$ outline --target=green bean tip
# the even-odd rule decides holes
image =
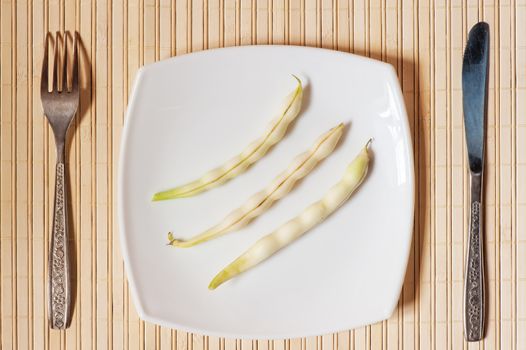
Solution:
[[[301,86],[302,82],[301,79],[297,76],[295,74],[291,74],[293,78],[297,80],[298,84],[300,84]]]
[[[176,242],[176,240],[172,232],[169,232],[168,235],[168,241],[170,241],[166,244],[169,246],[172,246],[174,242],[175,240]]]

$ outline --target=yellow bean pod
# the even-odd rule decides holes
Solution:
[[[344,203],[358,187],[366,176],[370,159],[368,152],[368,148],[371,141],[369,141],[356,158],[351,163],[348,167],[342,179],[327,192],[321,200],[312,204],[306,208],[296,217],[287,222],[271,233],[263,237],[254,244],[240,256],[216,275],[210,283],[208,288],[212,290],[216,288],[223,283],[262,262],[278,251],[291,243],[301,236],[314,226],[320,223]]]
[[[272,121],[266,133],[261,137],[253,142],[242,152],[228,161],[223,165],[211,170],[198,179],[178,187],[154,194],[152,201],[158,201],[192,196],[222,184],[245,171],[248,167],[264,156],[269,149],[283,138],[289,125],[297,116],[300,112],[303,92],[301,82],[298,78],[294,76],[297,82],[297,86],[293,92],[287,96],[282,111],[278,117]]]
[[[285,172],[276,177],[266,188],[250,197],[241,207],[233,211],[229,214],[219,223],[200,234],[188,240],[176,239],[171,232],[168,234],[169,244],[178,247],[190,247],[221,236],[229,232],[240,229],[245,226],[254,218],[260,215],[265,211],[276,201],[280,199],[290,192],[296,182],[307,175],[321,160],[325,158],[333,151],[343,132],[344,128],[344,124],[342,123],[326,132],[317,139],[315,143],[308,151],[301,154],[294,159]]]

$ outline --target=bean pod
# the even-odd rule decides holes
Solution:
[[[251,165],[264,156],[269,149],[283,138],[289,125],[297,116],[300,112],[303,92],[301,82],[298,78],[294,76],[297,82],[296,88],[286,99],[282,111],[278,117],[272,121],[266,133],[261,137],[252,143],[242,152],[228,161],[223,165],[211,170],[198,179],[178,187],[154,194],[152,201],[158,201],[192,196],[222,184],[245,171]]]
[[[321,160],[325,158],[333,151],[339,140],[344,130],[344,124],[340,124],[322,135],[317,139],[315,143],[308,151],[301,154],[294,159],[285,172],[276,177],[265,189],[253,195],[239,208],[233,211],[229,214],[219,223],[200,234],[188,240],[176,239],[171,232],[168,236],[170,245],[178,247],[190,247],[221,236],[229,232],[240,229],[248,224],[251,220],[260,215],[269,208],[276,201],[280,199],[290,192],[297,181],[306,176]]]
[[[342,205],[352,194],[358,187],[366,176],[370,159],[368,152],[368,148],[371,141],[369,141],[356,158],[351,163],[346,170],[342,179],[327,192],[321,200],[312,204],[306,208],[296,217],[281,226],[273,232],[260,239],[240,256],[216,275],[210,283],[208,288],[212,290],[216,288],[223,283],[262,262],[281,249],[293,242],[313,227],[320,223]]]

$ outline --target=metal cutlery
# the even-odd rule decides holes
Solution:
[[[63,38],[57,31],[54,44],[53,74],[51,78],[48,71],[48,48],[51,36],[49,33],[46,35],[41,80],[41,99],[44,112],[53,131],[55,139],[57,156],[55,186],[54,213],[52,227],[52,235],[49,254],[48,295],[48,317],[51,327],[57,329],[64,329],[68,327],[71,319],[71,289],[70,266],[68,243],[68,207],[69,199],[66,185],[67,169],[65,165],[65,151],[67,131],[76,113],[79,103],[78,45],[76,32],[73,41],[73,54],[71,80],[71,86],[68,87],[67,63],[68,59],[68,31]],[[63,48],[60,58],[58,48],[61,41]],[[52,89],[49,91],[49,82],[52,78]]]
[[[479,22],[470,31],[463,59],[462,78],[463,102],[464,119],[471,183],[470,214],[469,234],[465,278],[464,314],[465,337],[467,341],[480,341],[484,336],[485,314],[485,292],[483,242],[483,185],[485,137],[487,106],[489,54],[489,27],[487,23]]]

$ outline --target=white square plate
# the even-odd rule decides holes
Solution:
[[[118,205],[123,255],[134,302],[141,318],[157,324],[204,334],[248,338],[283,338],[316,335],[352,328],[388,318],[395,308],[402,285],[412,237],[414,194],[412,147],[406,112],[395,72],[388,64],[340,52],[302,47],[254,46],[213,50],[177,57],[143,67],[138,73],[130,100],[123,137],[118,184]],[[374,159],[368,176],[357,193],[332,216],[294,243],[257,267],[212,291],[206,289],[212,277],[253,243],[318,199],[341,177],[348,164],[371,136],[374,140],[371,149]],[[340,122],[347,123],[345,134],[334,153],[316,167],[294,190],[246,228],[193,248],[179,249],[166,246],[168,230],[177,236],[190,237],[216,223],[252,194],[265,187],[298,154],[308,149],[318,136]],[[191,198],[151,203],[151,194],[194,179],[237,154],[264,132],[268,123],[279,111],[283,98],[296,86],[291,74],[299,75],[305,86],[303,110],[282,141],[245,173],[219,187]]]

